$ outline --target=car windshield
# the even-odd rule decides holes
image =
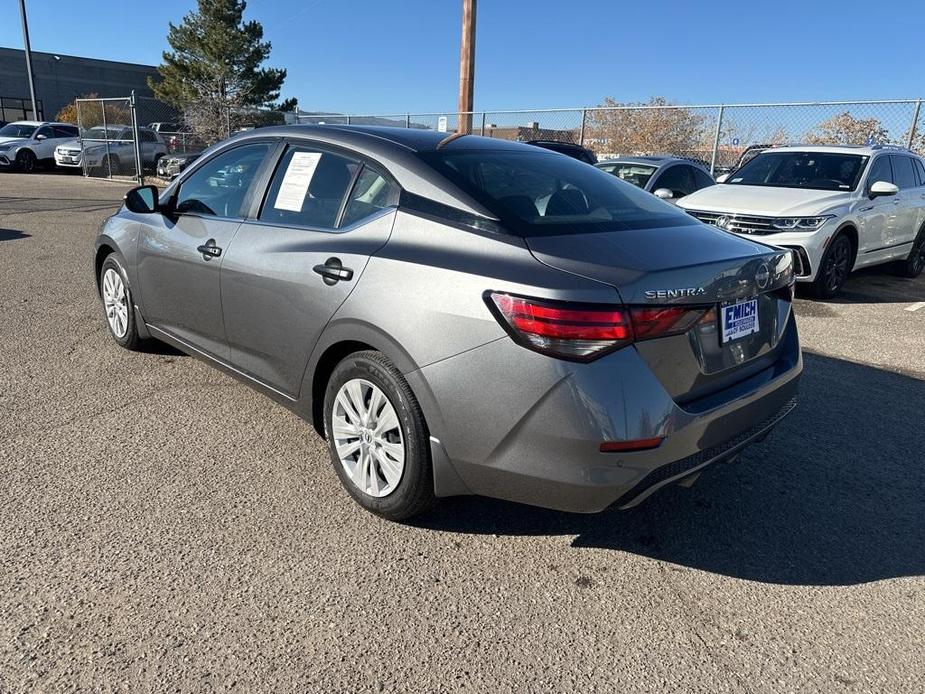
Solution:
[[[32,136],[38,126],[13,123],[9,123],[0,129],[0,137],[27,138]]]
[[[616,163],[614,164],[603,164],[599,166],[600,169],[616,176],[622,180],[626,181],[640,188],[644,188],[658,167],[632,163]]]
[[[869,157],[860,155],[824,152],[767,151],[759,154],[737,171],[725,182],[730,184],[842,191],[853,191],[857,186]]]
[[[510,231],[521,236],[554,235],[689,225],[697,223],[690,215],[632,186],[622,183],[610,174],[571,158],[539,150],[532,152],[508,150],[430,152],[419,155],[429,164],[495,214]]]

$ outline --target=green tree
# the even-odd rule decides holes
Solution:
[[[247,3],[243,0],[198,0],[198,11],[188,13],[179,25],[169,24],[168,42],[172,50],[162,53],[163,63],[158,68],[160,80],[149,79],[149,85],[158,98],[180,110],[188,128],[208,142],[213,142],[228,136],[250,118],[246,112],[267,107],[277,100],[286,75],[285,69],[261,67],[270,55],[271,43],[263,40],[263,28],[258,21],[245,21],[243,16]]]

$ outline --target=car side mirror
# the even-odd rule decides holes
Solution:
[[[43,134],[37,134],[35,139],[38,141],[44,140],[47,139],[47,136]]]
[[[673,193],[670,189],[664,188],[659,188],[654,191],[654,195],[659,198],[665,200],[669,200],[674,197]]]
[[[716,179],[716,183],[720,184],[724,183],[729,179],[730,175],[730,174],[726,173],[728,174],[723,174],[717,177]]]
[[[158,190],[156,186],[150,185],[146,185],[131,189],[126,194],[124,198],[126,208],[131,212],[143,214],[153,213],[158,211]]]
[[[890,196],[895,195],[899,192],[899,188],[895,184],[883,181],[877,181],[872,183],[869,189],[869,194],[870,200],[880,196]]]

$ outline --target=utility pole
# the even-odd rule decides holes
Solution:
[[[31,57],[31,50],[25,4],[25,0],[20,0],[20,5],[22,29],[26,63],[27,73],[29,85],[32,107],[33,118],[39,121],[39,114],[37,108],[34,79]]]
[[[460,72],[457,132],[463,134],[471,134],[474,97],[475,33],[477,0],[463,0],[463,7],[460,58]]]

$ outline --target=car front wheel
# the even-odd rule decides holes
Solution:
[[[817,277],[812,286],[812,292],[817,298],[826,299],[832,298],[839,293],[847,280],[852,268],[853,247],[850,239],[841,233],[832,240],[822,259],[818,272]]]
[[[114,254],[110,254],[103,262],[100,272],[100,292],[108,328],[114,340],[123,347],[130,350],[137,349],[141,341],[136,325],[131,292],[126,273]]]
[[[343,485],[357,503],[370,512],[390,520],[404,520],[429,509],[435,502],[428,432],[419,404],[403,376],[382,353],[374,351],[364,351],[349,355],[334,369],[327,386],[324,405],[325,431],[335,470]]]
[[[35,154],[29,150],[21,150],[16,157],[16,167],[20,172],[27,173],[31,173],[35,170],[37,162]]]

